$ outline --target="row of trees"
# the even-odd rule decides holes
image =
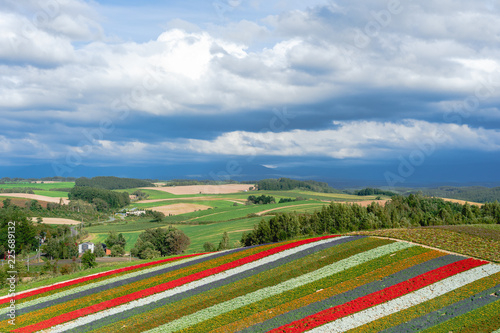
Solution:
[[[331,187],[326,183],[309,180],[305,181],[301,181],[287,178],[281,178],[277,179],[266,179],[258,181],[257,185],[259,190],[281,191],[285,191],[297,189],[301,189],[324,193],[339,193],[339,191]]]
[[[397,195],[396,193],[389,191],[373,188],[364,188],[366,189],[358,190],[353,192],[354,195],[362,196],[379,195],[392,196],[390,197]]]
[[[258,196],[252,195],[247,198],[247,202],[251,203],[252,204],[269,204],[277,202],[273,196],[268,196],[264,195]]]
[[[125,189],[142,187],[146,187],[155,186],[149,181],[140,179],[126,178],[122,178],[110,176],[100,176],[91,178],[82,177],[75,180],[75,186],[82,186],[98,188],[106,189],[110,190]]]
[[[500,223],[500,203],[496,202],[486,204],[481,207],[447,202],[440,199],[425,197],[418,195],[411,195],[407,197],[396,196],[384,206],[374,203],[366,207],[337,203],[332,203],[321,210],[311,215],[292,214],[280,214],[267,221],[262,219],[252,232],[244,234],[241,241],[245,246],[281,241],[303,235],[315,235],[327,233],[337,233],[364,230],[387,228],[400,228],[424,226],[465,224],[486,223]]]

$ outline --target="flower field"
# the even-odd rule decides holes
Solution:
[[[0,299],[0,332],[220,332],[451,332],[494,332],[500,329],[500,265],[446,253],[408,243],[363,236],[325,236],[316,238],[271,244],[192,256],[179,257],[98,274],[23,293],[16,296],[16,311],[15,326],[8,323],[9,299]]]

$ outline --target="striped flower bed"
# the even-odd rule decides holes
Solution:
[[[6,308],[0,309],[0,331],[27,332],[153,332],[358,332],[492,332],[500,328],[500,265],[441,252],[407,243],[361,236],[327,236],[310,239],[280,243],[152,263],[148,266],[79,279],[19,295],[15,326],[8,325]]]

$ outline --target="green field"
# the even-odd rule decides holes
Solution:
[[[212,242],[216,247],[223,236],[221,235],[226,231],[229,235],[231,245],[240,240],[243,232],[252,230],[254,225],[258,223],[262,218],[267,219],[272,218],[269,216],[257,217],[225,222],[215,223],[203,225],[175,225],[175,228],[182,230],[191,240],[191,244],[186,252],[187,253],[196,253],[203,252],[203,244],[206,242]],[[122,232],[126,241],[125,251],[129,252],[136,242],[139,235],[143,231],[136,231],[132,232]],[[91,242],[104,242],[108,235],[107,233],[97,233]],[[155,223],[152,228],[160,226]],[[161,227],[165,228],[169,226],[162,225]],[[115,231],[120,232],[120,230],[116,230]]]
[[[28,188],[26,187],[33,188],[38,188],[41,190],[49,191],[50,189],[65,188],[70,188],[74,187],[75,183],[73,182],[60,182],[58,183],[42,183],[44,184],[38,183],[16,183],[0,184],[0,188]]]
[[[45,196],[52,197],[68,198],[68,192],[55,191],[43,190],[45,191],[34,190],[36,191],[32,191],[37,195],[41,195]]]

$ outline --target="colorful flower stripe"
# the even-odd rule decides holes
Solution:
[[[86,308],[64,314],[57,317],[15,330],[14,332],[33,332],[66,322],[77,318],[120,305],[148,296],[192,282],[208,276],[216,274],[257,260],[274,254],[283,251],[296,247],[325,239],[328,239],[339,236],[325,236],[312,239],[308,239],[276,247],[235,261],[182,278],[150,288],[132,293],[112,300],[103,302]]]
[[[456,289],[442,296],[434,298],[428,301],[408,309],[399,311],[379,319],[358,327],[349,331],[351,333],[378,332],[388,329],[424,315],[465,299],[479,293],[484,290],[500,284],[500,272],[475,281],[462,287]]]
[[[146,274],[163,270],[168,267],[174,269],[181,264],[190,263],[196,260],[201,259],[209,260],[214,255],[209,253],[202,255],[179,260],[179,261],[172,262],[165,264],[157,265],[151,268],[138,271],[115,277],[85,285],[66,290],[47,296],[42,297],[26,302],[19,304],[16,303],[16,314],[19,315],[23,313],[19,310],[28,309],[25,311],[32,311],[31,306],[38,305],[67,296],[77,294],[77,293],[98,287],[107,285],[143,275]],[[0,311],[0,316],[9,312],[9,308],[2,308]]]
[[[17,294],[15,297],[7,297],[0,299],[0,304],[9,303],[11,299],[18,300],[26,298],[43,293],[88,281],[107,276],[120,273],[137,269],[144,267],[155,265],[189,257],[201,255],[202,254],[191,254],[178,257],[165,259],[153,262],[145,263],[113,270],[108,271],[87,276],[59,283],[54,284],[49,286],[43,287],[33,290],[31,290]]]
[[[434,327],[427,329],[422,332],[428,333],[453,332],[461,330],[476,323],[479,323],[490,318],[493,318],[495,326],[500,325],[500,300],[492,303],[461,316],[454,318]],[[479,331],[473,333],[484,332],[488,332],[497,328],[497,327],[493,327],[492,329],[486,330],[481,327]]]
[[[329,298],[323,301],[304,306],[299,309],[290,311],[282,315],[279,315],[269,320],[252,326],[242,331],[247,332],[262,331],[266,332],[288,323],[301,320],[306,317],[331,308],[340,305],[347,303],[395,285],[436,269],[464,259],[463,257],[451,255],[445,255],[408,268],[379,280],[366,284]]]
[[[173,332],[225,313],[282,293],[293,289],[305,284],[319,280],[347,269],[368,261],[412,246],[408,243],[397,242],[391,244],[382,246],[370,251],[343,260],[333,264],[276,285],[253,292],[229,301],[221,303],[188,316],[185,316],[177,320],[149,331],[150,333],[157,332]]]
[[[342,332],[352,329],[365,324],[373,320],[384,317],[394,312],[394,309],[403,310],[440,296],[466,285],[476,280],[484,278],[496,273],[500,272],[500,266],[491,264],[471,269],[471,270],[455,275],[403,296],[354,314],[334,321],[310,331],[315,333]],[[439,318],[442,314],[441,309],[438,313],[431,313],[430,315],[418,318],[418,321],[412,321],[392,328],[383,332],[395,332],[399,333],[420,331],[427,326],[432,326],[441,321],[448,320]],[[461,302],[469,302],[474,301],[478,307],[485,304],[473,298],[470,298]],[[444,313],[449,313],[447,309],[443,309]],[[426,319],[430,319],[433,318],[426,323]]]
[[[333,276],[322,284],[317,285],[313,283],[309,284],[314,290],[303,288],[305,296],[296,298],[292,301],[284,302],[278,306],[271,307],[267,304],[259,308],[260,312],[255,313],[255,305],[252,306],[252,313],[246,316],[242,310],[237,313],[229,313],[226,315],[232,317],[230,323],[210,331],[213,333],[235,332],[270,319],[276,316],[299,308],[312,303],[320,301],[355,288],[367,283],[384,278],[399,271],[424,262],[444,255],[444,253],[419,247],[414,247],[409,249],[400,251],[393,256],[385,256],[378,260],[374,260],[340,273],[334,277]],[[243,318],[238,321],[233,322],[237,316]],[[278,296],[281,299],[285,298],[283,294]],[[328,285],[334,285],[329,288]],[[391,263],[391,261],[398,260]]]
[[[45,308],[35,305],[39,310],[24,314],[16,317],[16,323],[21,326],[26,326],[33,323],[45,320],[47,318],[55,317],[65,312],[73,311],[90,306],[108,300],[112,300],[118,297],[155,286],[175,279],[187,276],[191,274],[224,264],[260,251],[273,247],[273,245],[269,245],[261,248],[251,248],[244,251],[236,251],[231,250],[224,256],[220,256],[215,259],[203,261],[197,265],[184,267],[183,269],[174,270],[168,274],[158,275],[149,278],[125,285],[120,281],[117,288],[102,291],[97,294],[92,294],[64,303],[55,302],[52,306]],[[7,321],[0,322],[0,329],[10,327]],[[82,293],[87,294],[87,292]]]
[[[107,318],[93,322],[84,328],[83,332],[87,332],[87,327],[91,326],[92,330],[96,332],[114,332],[118,330],[122,332],[140,332],[182,317],[216,304],[292,278],[306,273],[361,252],[370,250],[378,246],[385,245],[394,242],[380,239],[370,238],[355,239],[357,237],[347,237],[343,239],[339,238],[327,244],[317,246],[269,263],[267,267],[263,265],[245,273],[247,277],[239,280],[235,278],[221,287],[217,287],[216,283],[210,283],[198,288],[194,288],[182,293],[165,298],[160,301],[139,307],[114,315],[114,321]],[[315,248],[327,248],[319,252],[311,254]],[[198,289],[203,288],[203,293],[199,294]],[[301,259],[292,261],[295,257]]]
[[[443,279],[479,266],[487,264],[487,262],[473,259],[465,259],[458,262],[444,266],[393,286],[360,298],[355,300],[320,312],[302,319],[302,320],[293,322],[270,331],[271,332],[292,332],[294,333],[303,332],[351,314],[388,301],[424,287]]]
[[[384,331],[388,333],[407,332],[412,332],[416,330],[423,330],[467,313],[471,311],[489,304],[498,300],[498,296],[494,293],[500,293],[500,285],[496,286],[485,290],[468,298],[435,311],[429,313],[429,314],[419,317],[397,326],[396,326]],[[492,265],[494,268],[492,274],[500,272],[500,265]]]

